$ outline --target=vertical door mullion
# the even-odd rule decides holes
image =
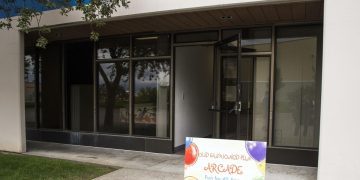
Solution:
[[[170,34],[170,46],[171,50],[170,67],[170,105],[169,109],[170,113],[169,120],[169,124],[168,128],[169,136],[171,140],[173,145],[172,146],[173,152],[174,150],[174,144],[175,140],[174,136],[175,127],[174,116],[175,104],[174,106],[175,98],[174,96],[175,92],[175,62],[174,58],[175,50],[173,45],[174,43],[174,33]]]
[[[212,89],[213,87],[212,94],[212,100],[211,109],[217,109],[218,103],[217,102],[217,93],[216,88],[217,88],[216,84],[217,80],[217,65],[216,65],[218,60],[217,53],[218,55],[217,49],[218,51],[218,46],[214,46],[213,59],[213,84]],[[217,135],[217,130],[218,128],[216,124],[217,121],[216,120],[217,113],[213,113],[213,119],[212,123],[213,127],[213,137],[218,138]],[[220,108],[220,107],[218,108],[219,110]]]
[[[239,111],[241,105],[239,104],[241,100],[240,97],[241,99],[241,77],[240,79],[241,74],[240,69],[241,71],[241,60],[242,52],[241,43],[242,35],[242,31],[241,29],[238,35],[238,44],[237,42],[238,47],[237,72],[237,95],[235,107],[236,107],[235,112],[237,115],[236,120],[237,118],[236,139],[240,139],[240,133],[241,135],[240,128],[241,114],[241,110]]]
[[[97,51],[96,53],[97,48],[97,44],[95,43],[93,43],[93,63],[92,61],[93,67],[93,132],[98,132],[98,119],[99,119],[97,115],[97,110],[98,112],[97,105],[97,92],[98,86],[97,81],[98,83],[97,77],[98,79],[97,65],[96,61],[97,57]]]
[[[130,36],[130,54],[128,67],[129,69],[129,81],[128,79],[129,85],[129,135],[133,135],[133,131],[134,115],[134,106],[133,102],[134,92],[134,85],[133,76],[134,78],[133,71],[133,59],[132,61],[133,53],[133,49],[132,44],[133,39],[131,35]]]
[[[254,102],[255,104],[254,97],[255,96],[254,94],[255,80],[256,66],[257,56],[253,56],[252,59],[251,64],[252,70],[250,79],[252,80],[250,90],[249,92],[251,92],[250,96],[248,97],[248,101],[252,104],[248,105],[250,109],[249,109],[248,113],[247,132],[247,140],[252,140],[253,136],[253,131],[254,111]]]
[[[38,49],[35,49],[35,94],[35,108],[36,114],[35,112],[36,122],[36,128],[38,128],[39,129],[41,125],[40,124],[40,120],[41,114],[40,116],[41,111],[40,110],[41,106],[40,101],[40,78],[40,56],[39,52],[40,53]]]
[[[272,30],[271,45],[271,50],[270,69],[270,79],[269,102],[268,127],[268,146],[271,147],[272,147],[273,143],[273,136],[274,128],[273,130],[274,112],[274,101],[275,77],[275,45],[276,41],[275,36],[275,26],[272,26]]]
[[[66,130],[68,126],[68,120],[67,116],[68,112],[67,110],[68,104],[66,103],[67,101],[66,91],[67,89],[67,79],[68,81],[66,70],[66,55],[65,44],[63,43],[61,43],[61,78],[60,83],[61,81],[61,87],[62,111],[62,118],[63,130]]]

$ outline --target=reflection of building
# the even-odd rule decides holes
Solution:
[[[54,11],[44,13],[45,23],[53,27],[48,48],[41,53],[42,61],[37,60],[35,84],[29,83],[22,85],[19,59],[23,59],[22,44],[30,51],[36,35],[32,33],[25,36],[25,44],[17,31],[1,32],[0,53],[4,56],[0,62],[0,117],[0,149],[12,151],[23,151],[25,139],[22,116],[26,116],[27,127],[26,134],[27,140],[35,140],[166,153],[172,153],[182,148],[186,136],[268,141],[268,162],[294,165],[317,166],[319,155],[320,179],[339,178],[336,171],[346,172],[345,167],[353,174],[357,173],[359,158],[352,159],[351,163],[343,161],[352,155],[333,143],[349,139],[348,149],[357,149],[357,106],[359,89],[356,85],[359,62],[355,55],[359,29],[356,23],[359,18],[356,3],[346,3],[342,1],[304,1],[234,0],[192,2],[175,0],[171,3],[155,0],[154,5],[143,5],[137,1],[130,5],[130,10],[120,10],[102,31],[102,36],[95,46],[87,38],[89,29],[75,15],[65,19],[55,18]],[[35,102],[31,110],[27,105],[23,114],[24,102]],[[25,88],[25,98],[19,93]],[[25,52],[32,55],[36,52]],[[327,172],[332,172],[330,177]]]

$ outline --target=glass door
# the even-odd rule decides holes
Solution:
[[[267,140],[268,108],[268,100],[270,76],[270,56],[249,55],[248,53],[242,53],[241,44],[241,36],[240,34],[225,40],[217,43],[215,47],[216,54],[215,58],[215,74],[217,74],[214,78],[214,96],[217,97],[212,110],[216,112],[218,116],[217,130],[220,138],[229,139],[254,140]]]
[[[237,56],[227,56],[225,57],[221,57],[220,64],[221,68],[220,77],[220,126],[220,138],[229,139],[238,139],[239,133],[239,128],[240,124],[238,124],[238,118],[239,110],[238,97],[237,72],[238,74],[237,65]]]
[[[220,137],[227,139],[251,139],[251,132],[252,108],[253,86],[253,57],[244,57],[239,61],[237,56],[224,56],[220,58],[221,64],[220,87],[220,105],[221,109],[220,116]]]

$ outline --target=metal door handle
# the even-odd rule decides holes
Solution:
[[[242,111],[242,104],[240,100],[238,103],[240,105],[235,104],[232,110],[231,108],[228,112],[229,114],[235,111],[240,112]]]

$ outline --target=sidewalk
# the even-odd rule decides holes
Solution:
[[[95,179],[98,180],[154,180],[183,179],[183,156],[175,154],[162,154],[143,152],[123,150],[103,148],[92,147],[61,144],[44,142],[28,141],[27,144],[28,150],[25,154],[54,158],[71,160],[75,161],[93,163],[111,166],[119,167],[119,170],[118,170]],[[317,168],[292,166],[269,164],[267,164],[266,175],[268,180],[316,180]]]

